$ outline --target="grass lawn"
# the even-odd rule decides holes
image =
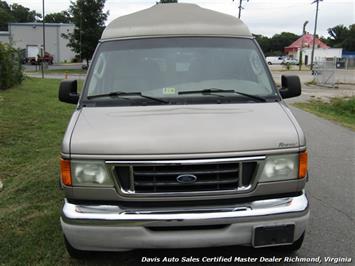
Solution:
[[[327,119],[335,121],[339,123],[344,126],[348,127],[355,130],[355,97],[351,97],[349,98],[331,98],[330,102],[326,102],[319,100],[312,100],[308,102],[304,103],[295,103],[294,105],[304,110],[315,114]]]
[[[64,248],[59,221],[60,209],[63,197],[62,193],[58,186],[60,147],[62,138],[68,121],[75,106],[62,103],[57,100],[59,80],[44,80],[32,78],[27,78],[21,85],[6,91],[0,91],[0,178],[5,186],[0,193],[0,265],[48,265],[69,264],[70,260]]]

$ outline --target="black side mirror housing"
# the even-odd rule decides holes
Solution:
[[[282,97],[282,98],[286,99],[287,98],[297,97],[297,96],[301,95],[301,84],[300,80],[298,76],[291,76],[282,75],[281,78],[281,86],[280,93]]]
[[[80,96],[77,92],[77,80],[65,80],[60,82],[59,93],[58,97],[60,101],[67,103],[77,104]]]

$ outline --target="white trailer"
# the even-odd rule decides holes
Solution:
[[[27,51],[26,49],[27,58],[35,58],[39,55],[41,55],[41,48],[39,46],[35,45],[27,45]]]

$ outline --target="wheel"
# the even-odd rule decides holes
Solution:
[[[272,65],[272,63],[270,62],[266,63],[269,65]]]
[[[65,246],[67,251],[70,256],[71,257],[77,259],[81,259],[87,257],[90,253],[87,251],[79,250],[73,247],[68,241],[64,235],[64,240]]]

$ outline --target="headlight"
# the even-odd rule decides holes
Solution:
[[[269,156],[266,160],[260,180],[260,182],[278,181],[283,180],[298,179],[298,154],[284,154],[286,155]]]
[[[113,187],[113,182],[110,176],[108,174],[104,162],[100,161],[79,161],[73,160],[71,163],[71,172],[73,183],[73,185],[84,186],[108,186]]]

